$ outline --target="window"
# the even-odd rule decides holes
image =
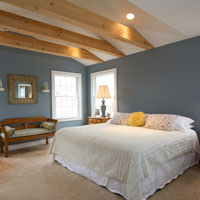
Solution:
[[[116,69],[110,69],[112,70],[100,71],[102,72],[91,73],[91,109],[92,113],[90,114],[94,115],[95,113],[95,109],[100,109],[102,103],[101,100],[96,98],[96,95],[99,85],[107,85],[111,94],[112,98],[106,99],[105,98],[106,109],[106,113],[108,112],[112,114],[116,111],[117,111],[117,86],[116,73]]]
[[[61,121],[78,120],[82,118],[82,107],[81,92],[82,88],[81,83],[81,74],[79,73],[72,73],[57,71],[52,71],[52,112],[53,118],[61,120]]]

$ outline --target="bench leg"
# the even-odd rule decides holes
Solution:
[[[48,144],[48,135],[46,138],[46,144]]]
[[[5,144],[5,157],[8,157],[8,143],[7,142],[3,143]]]
[[[0,141],[1,149],[1,153],[3,153],[3,141],[1,137],[0,136]]]

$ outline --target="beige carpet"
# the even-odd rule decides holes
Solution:
[[[2,153],[0,156],[0,200],[124,200],[121,196],[112,193],[103,187],[101,187],[77,174],[71,172],[52,160],[52,155],[47,155],[48,145],[42,145],[40,146],[23,149],[10,152],[10,158],[4,158]],[[200,200],[200,166],[198,165],[190,169],[180,176],[174,181],[169,184],[163,189],[156,192],[149,200]]]

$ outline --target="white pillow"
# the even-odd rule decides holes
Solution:
[[[194,122],[195,121],[190,118],[185,117],[177,115],[177,117],[175,121],[174,122],[174,129],[177,130],[185,132],[186,131],[189,129],[193,128],[194,126],[191,124],[194,123]]]
[[[124,125],[128,125],[128,119],[131,113],[122,113],[116,112],[112,118],[109,123],[113,124]]]

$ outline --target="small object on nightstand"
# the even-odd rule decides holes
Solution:
[[[109,113],[107,113],[106,117],[110,118],[111,114]]]
[[[96,109],[95,112],[95,116],[99,116],[100,114],[100,109]]]
[[[93,124],[106,123],[107,121],[111,119],[112,118],[106,117],[88,117],[88,123],[89,125]]]

